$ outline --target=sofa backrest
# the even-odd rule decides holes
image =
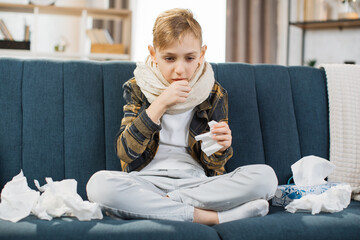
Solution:
[[[131,62],[62,61],[46,60],[25,60],[0,58],[0,188],[22,169],[29,182],[30,187],[34,188],[33,180],[38,179],[43,185],[45,177],[52,177],[55,181],[74,177],[78,182],[78,193],[86,199],[85,184],[92,174],[101,169],[120,170],[120,163],[115,154],[114,147],[114,139],[119,127],[123,115],[122,108],[124,104],[122,86],[124,82],[132,77],[135,63]],[[227,164],[228,172],[239,166],[255,163],[266,163],[274,168],[282,185],[291,175],[290,165],[304,156],[313,154],[328,159],[329,145],[326,82],[324,75],[320,70],[306,67],[287,67],[271,65],[252,65],[236,63],[213,64],[216,79],[229,91],[229,121],[233,136],[234,157]]]
[[[329,151],[328,105],[325,73],[321,70],[308,67],[287,67],[275,65],[253,65],[234,63],[217,64],[217,78],[228,91],[229,99],[229,121],[233,136],[234,156],[227,164],[227,170],[232,170],[238,166],[255,163],[266,163],[274,168],[278,176],[279,184],[285,184],[292,175],[291,165],[302,157],[309,155],[315,155],[328,159]]]

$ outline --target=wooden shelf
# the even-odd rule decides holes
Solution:
[[[78,16],[81,16],[83,11],[87,11],[88,16],[103,18],[116,19],[121,19],[130,15],[132,11],[124,9],[105,9],[91,8],[69,7],[60,7],[52,5],[53,6],[47,6],[28,4],[16,4],[0,3],[0,11],[7,12],[16,12],[29,13],[33,13],[35,8],[38,8],[39,12],[43,14],[50,14]]]
[[[128,54],[98,54],[93,53],[89,54],[69,53],[56,52],[52,53],[42,52],[38,52],[34,53],[28,50],[22,50],[4,49],[0,49],[0,58],[3,57],[7,57],[12,56],[20,58],[41,58],[68,59],[82,59],[103,60],[118,60],[127,61],[130,59]]]
[[[33,15],[33,19],[31,50],[29,51],[22,51],[0,50],[0,56],[6,54],[19,56],[20,54],[24,54],[26,58],[28,56],[40,57],[61,58],[99,59],[126,60],[130,60],[131,56],[130,52],[131,48],[131,11],[127,9],[105,9],[81,7],[61,7],[54,5],[48,6],[28,4],[22,4],[0,3],[0,12],[23,13],[28,13]],[[80,17],[80,29],[78,39],[80,48],[78,52],[69,53],[65,52],[66,53],[50,52],[46,53],[39,51],[38,43],[37,39],[39,39],[41,30],[38,26],[38,17],[43,14],[54,15],[71,16]],[[92,54],[87,51],[85,41],[86,43],[86,21],[88,17],[95,19],[121,21],[122,25],[121,35],[122,37],[122,43],[124,46],[126,54]]]
[[[305,30],[310,30],[327,29],[340,28],[338,29],[347,28],[353,28],[360,27],[360,19],[347,19],[345,20],[337,20],[319,21],[299,22],[290,22],[290,25],[295,26],[301,28]]]

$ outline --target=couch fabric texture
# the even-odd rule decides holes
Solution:
[[[86,200],[85,185],[92,174],[102,169],[121,170],[120,162],[115,154],[114,145],[115,136],[119,129],[123,113],[122,84],[133,76],[134,62],[61,61],[49,60],[25,60],[6,58],[0,58],[0,189],[23,169],[31,188],[35,189],[33,180],[37,178],[42,186],[45,182],[45,177],[52,177],[54,181],[73,178],[78,181],[78,193]],[[280,184],[285,184],[292,174],[290,166],[303,156],[314,155],[329,159],[329,134],[327,88],[324,72],[318,69],[306,67],[287,67],[275,65],[252,65],[237,63],[212,64],[216,79],[229,93],[229,124],[232,131],[234,154],[226,166],[228,172],[239,166],[261,163],[267,164],[274,168]],[[331,214],[323,213],[314,216],[309,213],[288,213],[279,207],[271,207],[269,215],[265,217],[240,220],[218,225],[211,227],[193,223],[155,220],[120,220],[107,217],[100,221],[80,222],[75,219],[66,218],[49,221],[39,220],[31,216],[17,223],[13,223],[0,220],[0,239],[115,239],[202,239],[305,239],[356,239],[360,234],[360,202],[351,202],[350,206],[342,212]]]

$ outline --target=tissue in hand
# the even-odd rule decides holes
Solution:
[[[300,186],[308,186],[324,184],[326,183],[325,178],[335,169],[335,165],[329,161],[325,159],[312,155],[304,157],[292,165],[291,169],[293,173],[293,178],[295,185]]]
[[[218,151],[224,146],[222,146],[219,144],[213,139],[212,140],[212,135],[211,131],[200,135],[195,136],[195,140],[198,141],[202,140],[201,147],[202,151],[208,156],[209,156]],[[213,120],[208,123],[211,129],[217,122]]]

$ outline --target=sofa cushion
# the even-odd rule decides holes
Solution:
[[[34,61],[24,61],[22,81],[22,94],[20,97],[22,104],[22,142],[23,146],[22,153],[22,168],[28,180],[30,187],[34,189],[33,179],[37,179],[43,184],[46,177],[51,177],[55,180],[60,180],[64,179],[64,151],[63,144],[64,134],[63,81],[63,65],[54,62]]]
[[[196,240],[201,239],[211,240],[220,239],[214,229],[205,225],[197,224],[186,222],[151,220],[119,220],[106,217],[102,220],[94,220],[87,222],[81,222],[72,218],[55,219],[51,221],[40,220],[33,216],[31,216],[17,223],[0,220],[0,239],[24,240],[29,239],[50,239],[54,240],[61,239],[65,239],[69,240],[74,239],[104,240],[109,239],[152,239],[156,240],[163,239],[175,240],[192,239]]]
[[[22,93],[23,61],[10,60],[3,60],[0,65],[0,189],[17,174],[19,173],[22,166],[22,104],[21,97]]]
[[[314,155],[327,159],[329,159],[329,132],[328,109],[328,101],[326,79],[324,75],[324,71],[320,71],[319,69],[299,66],[292,67],[289,67],[289,74],[291,81],[291,88],[298,132],[300,146],[301,156]]]
[[[232,143],[234,152],[233,156],[226,165],[227,171],[231,171],[242,165],[253,164],[258,164],[265,163],[264,151],[259,112],[258,107],[255,74],[253,66],[246,64],[234,64],[218,64],[218,69],[216,78],[228,92],[229,116],[229,124],[232,131],[232,135],[233,139]]]
[[[98,171],[106,168],[105,161],[106,157],[105,152],[104,104],[102,68],[100,63],[80,61],[63,62],[64,86],[64,100],[63,104],[64,108],[64,156],[63,161],[65,165],[65,179],[76,179],[78,182],[78,193],[84,198],[86,197],[85,186],[88,180],[94,172]]]
[[[357,239],[360,235],[360,202],[352,201],[348,208],[338,213],[323,213],[316,215],[312,215],[309,213],[297,213],[293,214],[284,211],[284,208],[280,207],[270,207],[270,211],[268,215],[264,217],[252,218],[220,224],[213,227],[218,233],[223,240],[232,239],[242,239],[246,240],[251,239],[274,239],[278,240],[299,239],[324,239],[328,240],[337,239]]]
[[[228,171],[232,171],[239,166],[257,163],[264,163],[273,167],[278,176],[279,184],[285,184],[292,174],[290,166],[302,157],[309,155],[316,155],[328,159],[328,124],[327,101],[325,78],[319,69],[304,67],[287,67],[276,65],[254,65],[235,63],[217,64],[217,72],[216,77],[222,85],[229,93],[229,124],[232,131],[233,139],[234,156],[226,165]]]
[[[173,240],[180,239],[242,239],[246,240],[253,239],[275,239],[279,240],[296,239],[356,239],[360,232],[360,202],[352,201],[348,208],[338,213],[323,213],[316,215],[312,215],[309,213],[288,213],[281,207],[270,207],[270,211],[267,216],[234,221],[217,225],[210,227],[204,225],[187,222],[152,220],[119,220],[106,217],[102,220],[94,220],[87,222],[81,222],[73,218],[63,218],[50,221],[41,220],[31,216],[17,223],[0,220],[0,238],[9,239],[92,239],[98,240],[103,239],[169,239]]]
[[[115,141],[116,135],[120,129],[121,121],[123,114],[123,106],[125,105],[125,101],[123,97],[123,88],[122,90],[123,83],[133,77],[133,72],[136,66],[134,62],[108,62],[103,64],[102,68],[104,85],[104,113],[105,127],[106,161],[106,169],[111,170],[120,170],[121,168],[120,162],[115,152]]]

